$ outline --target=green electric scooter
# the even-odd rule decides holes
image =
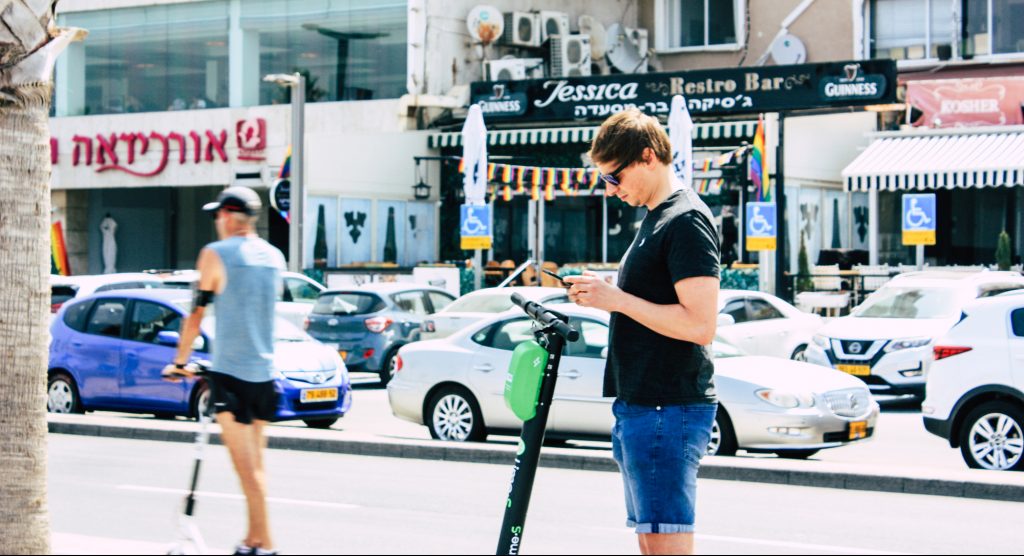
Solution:
[[[518,294],[512,294],[512,301],[524,310],[540,327],[536,333],[537,339],[521,343],[514,351],[505,388],[505,401],[514,414],[524,422],[505,509],[505,513],[497,550],[497,555],[517,555],[520,550],[528,508],[554,393],[560,359],[566,342],[576,342],[580,333],[568,325],[568,317],[527,300]]]

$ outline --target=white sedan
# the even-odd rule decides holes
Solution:
[[[805,353],[814,335],[823,326],[823,319],[818,315],[804,312],[776,296],[755,291],[731,290],[722,290],[719,295],[719,306],[720,324],[718,329],[720,337],[737,347],[745,353],[805,361]]]
[[[512,294],[518,293],[528,300],[544,304],[568,302],[567,289],[559,287],[548,287],[527,286],[523,287],[504,287],[481,289],[462,296],[424,321],[421,333],[421,340],[430,340],[444,338],[467,326],[502,312],[512,309],[514,305],[511,299]]]
[[[732,455],[739,449],[757,452],[773,452],[784,457],[807,458],[821,449],[839,446],[872,436],[879,409],[864,383],[844,373],[800,362],[757,356],[745,356],[725,342],[716,342],[716,384],[721,404],[710,448],[711,454]],[[518,308],[477,323],[445,339],[409,344],[399,351],[398,372],[387,388],[392,411],[397,417],[427,426],[433,437],[453,441],[484,441],[488,434],[517,435],[522,425],[504,403],[505,381],[513,350],[519,343],[533,338],[533,324]],[[568,344],[562,358],[554,402],[548,424],[548,438],[608,440],[613,422],[610,398],[601,397],[608,340],[608,316],[606,312],[564,304],[549,307],[567,315],[582,336],[579,341]]]

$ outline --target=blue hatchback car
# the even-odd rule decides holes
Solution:
[[[321,292],[306,322],[306,329],[310,335],[323,343],[336,348],[351,372],[371,372],[380,374],[382,384],[386,385],[396,372],[397,353],[402,346],[420,339],[421,324],[425,318],[450,304],[456,298],[443,289],[406,283],[374,283],[351,289],[333,289]]]
[[[191,295],[189,291],[152,289],[106,292],[66,304],[56,316],[51,326],[52,341],[49,354],[47,410],[57,413],[78,413],[95,410],[148,413],[169,417],[180,415],[194,418],[208,402],[208,387],[202,379],[172,383],[162,379],[161,371],[174,357],[181,323],[191,308]],[[321,344],[288,322],[278,318],[275,327],[275,384],[280,398],[275,421],[302,420],[312,428],[329,428],[350,409],[351,387],[347,370],[335,350]],[[201,326],[202,337],[196,340],[194,360],[206,359],[215,341],[213,334],[217,307],[213,304]]]

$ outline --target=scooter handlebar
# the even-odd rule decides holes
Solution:
[[[576,342],[579,338],[579,332],[569,325],[567,317],[556,312],[549,310],[540,304],[526,299],[520,294],[514,293],[512,296],[512,301],[526,312],[526,314],[546,328],[550,327],[558,334],[570,342]]]

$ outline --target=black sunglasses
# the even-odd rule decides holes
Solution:
[[[626,162],[621,165],[613,172],[609,174],[602,174],[601,179],[608,184],[614,186],[620,186],[619,175],[622,172],[635,162]]]

